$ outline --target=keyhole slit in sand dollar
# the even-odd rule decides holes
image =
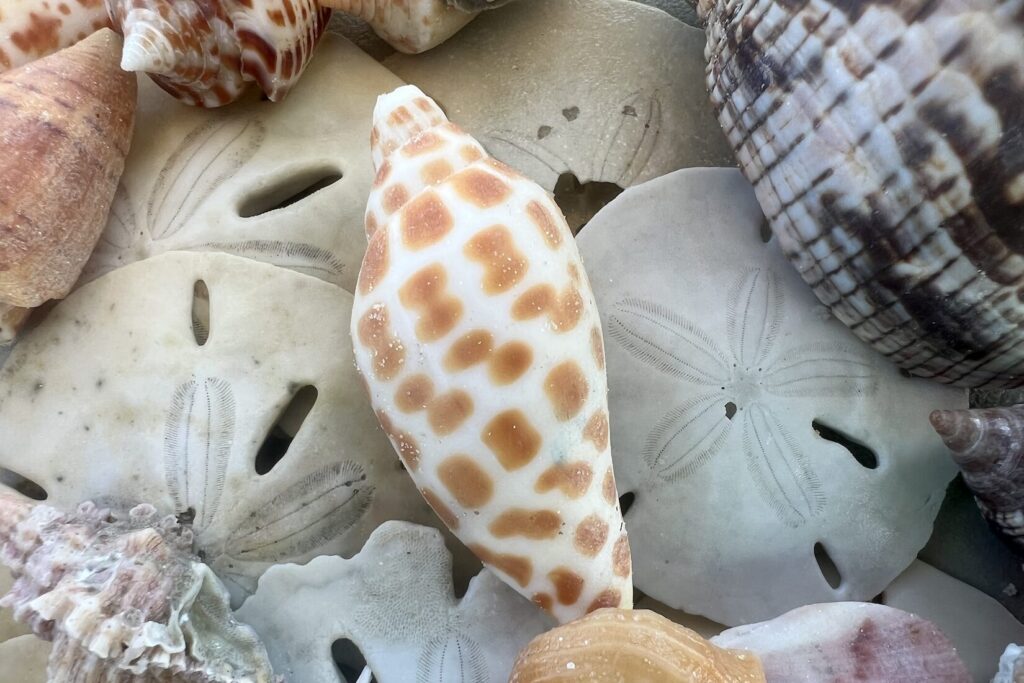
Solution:
[[[558,176],[553,192],[555,201],[563,213],[573,234],[579,233],[590,219],[602,208],[623,192],[624,188],[614,182],[590,181],[581,183],[574,173],[567,171]]]
[[[634,492],[630,491],[623,494],[619,497],[619,502],[621,513],[624,517],[625,516],[634,503],[636,496]]]
[[[819,541],[814,546],[814,556],[822,575],[828,584],[833,589],[838,589],[841,585],[843,580],[841,572],[828,552],[823,543]]]
[[[210,293],[207,284],[202,280],[198,280],[194,283],[191,316],[192,332],[197,345],[203,346],[208,342],[210,331]]]
[[[305,385],[296,391],[268,432],[256,456],[255,467],[257,474],[264,475],[270,472],[285,456],[307,417],[312,410],[318,398],[318,392],[315,386]]]
[[[238,215],[242,218],[252,218],[293,205],[336,183],[344,177],[342,170],[335,166],[317,166],[308,169],[293,172],[286,177],[269,182],[266,186],[253,191],[246,195],[239,204]]]
[[[37,501],[43,501],[47,499],[48,494],[44,488],[34,481],[12,470],[0,466],[0,485],[8,487],[27,497]]]
[[[877,469],[879,462],[878,457],[874,450],[837,429],[826,424],[819,420],[813,420],[812,427],[820,438],[833,442],[845,448],[860,465],[867,469]]]
[[[367,662],[359,647],[351,640],[347,638],[339,638],[331,644],[331,656],[339,675],[340,683],[373,683],[376,679],[371,672],[367,678],[364,673],[367,669]]]

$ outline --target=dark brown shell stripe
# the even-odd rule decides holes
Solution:
[[[1024,385],[1024,0],[894,0],[875,2],[848,0],[723,0],[701,3],[708,25],[708,86],[721,123],[784,251],[824,304],[864,340],[912,373],[972,386]]]

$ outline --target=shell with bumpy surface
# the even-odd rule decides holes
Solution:
[[[220,2],[205,0],[106,0],[108,12],[126,38],[121,66],[125,71],[145,71],[165,90],[186,103],[206,107],[222,106],[239,98],[249,82],[255,81],[270,100],[277,101],[283,98],[302,74],[329,19],[330,10],[319,7],[315,0],[224,0]]]
[[[1024,180],[1024,3],[1019,0],[916,0],[841,2],[834,0],[701,0],[699,9],[707,22],[707,82],[720,122],[786,254],[822,302],[860,337],[910,373],[964,386],[1024,385]]]
[[[158,519],[153,506],[139,505],[125,515],[115,516],[86,502],[73,515],[9,494],[0,494],[0,560],[10,568],[17,579],[9,593],[0,600],[0,607],[7,607],[37,635],[54,643],[48,666],[48,680],[61,681],[163,680],[171,677],[182,681],[259,683],[273,680],[267,655],[254,631],[232,618],[227,592],[209,569],[191,554],[192,534],[172,517]]]
[[[930,416],[931,423],[952,453],[954,460],[961,470],[965,482],[974,495],[983,514],[990,523],[1020,550],[1024,551],[1024,436],[1024,404],[1009,407],[963,410],[936,410]]]

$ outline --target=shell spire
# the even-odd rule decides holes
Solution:
[[[1024,404],[1007,407],[964,410],[938,410],[931,413],[930,420],[934,428],[951,452],[954,460],[962,472],[964,480],[973,493],[982,512],[990,522],[1020,548],[1024,548]]]
[[[400,52],[415,54],[431,49],[448,39],[474,18],[479,10],[469,11],[454,7],[446,0],[321,0],[321,4],[356,16],[367,22],[376,34]]]
[[[12,608],[15,619],[28,625],[38,637],[54,641],[48,666],[48,680],[71,681],[170,680],[251,683],[267,683],[273,679],[266,653],[254,632],[231,616],[227,592],[212,571],[191,554],[192,531],[179,525],[174,517],[159,519],[151,505],[138,505],[126,515],[115,515],[90,503],[83,503],[74,514],[65,514],[47,505],[33,504],[12,494],[0,493],[0,561],[11,569],[16,580],[9,593],[0,600],[0,607]]]
[[[555,202],[539,186],[488,156],[479,143],[448,121],[437,105],[412,85],[382,96],[376,107],[371,143],[377,172],[366,215],[369,243],[356,288],[351,328],[357,365],[367,383],[378,419],[428,503],[465,544],[506,582],[565,622],[602,607],[629,607],[632,603],[630,550],[617,498],[608,435],[607,389],[603,340],[594,298],[572,235]]]

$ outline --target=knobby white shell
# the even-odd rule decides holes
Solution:
[[[493,156],[529,176],[549,191],[565,187],[568,200],[584,201],[588,197],[573,197],[572,183],[557,183],[561,174],[572,173],[581,184],[595,181],[626,187],[688,166],[734,166],[733,156],[706,101],[700,58],[706,41],[700,30],[686,26],[657,10],[626,0],[523,0],[483,14],[452,39],[422,56],[392,55],[384,63],[407,82],[415,83],[444,106],[453,119],[479,140]],[[570,214],[570,227],[577,229],[596,208],[577,218]],[[591,190],[609,195],[615,187]]]
[[[328,35],[302,81],[283,103],[268,103],[252,98],[221,111],[209,112],[170,102],[157,88],[143,82],[135,139],[106,228],[82,278],[86,282],[115,268],[168,250],[223,251],[289,268],[353,290],[365,246],[363,214],[373,175],[366,138],[376,96],[401,84],[399,80],[343,38]]]
[[[531,638],[553,626],[549,617],[486,570],[472,580],[464,597],[456,601],[451,586],[451,559],[437,530],[392,520],[382,525],[370,537],[362,551],[350,560],[334,557],[320,557],[303,566],[278,565],[261,576],[258,590],[237,613],[238,617],[255,628],[267,644],[274,670],[289,683],[336,683],[339,677],[330,655],[332,641],[349,638],[363,654],[378,683],[465,681],[475,683],[506,683],[517,653]]]
[[[690,169],[676,172],[626,191],[594,217],[576,241],[590,270],[605,329],[615,466],[621,494],[633,499],[625,514],[634,551],[636,587],[666,604],[728,624],[750,623],[807,603],[872,599],[909,564],[927,540],[947,484],[954,474],[926,417],[935,406],[964,406],[967,392],[904,376],[822,309],[763,229],[763,218],[750,187],[736,169]]]
[[[225,254],[172,252],[117,270],[76,291],[20,342],[0,373],[0,473],[21,475],[46,491],[48,503],[66,508],[90,499],[120,511],[147,500],[163,514],[178,514],[192,526],[198,553],[226,583],[236,604],[255,588],[256,578],[272,563],[306,560],[320,553],[353,555],[379,523],[392,518],[433,523],[434,517],[411,485],[378,427],[354,367],[348,332],[352,296],[334,285],[280,268]]]
[[[111,25],[103,0],[42,0],[4,0],[3,10],[0,14],[0,71],[20,66],[62,49],[84,39],[95,31]]]

